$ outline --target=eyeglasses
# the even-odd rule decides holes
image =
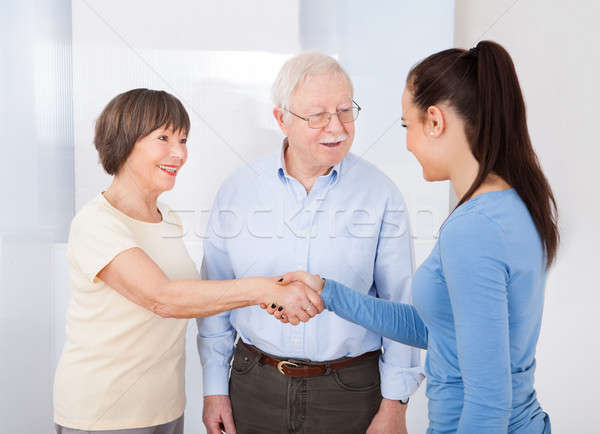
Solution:
[[[326,127],[329,123],[332,116],[337,115],[340,122],[343,123],[349,123],[354,122],[357,118],[361,108],[353,99],[353,107],[347,109],[339,110],[333,113],[325,112],[315,114],[304,117],[284,108],[282,109],[307,122],[309,128],[318,129]]]

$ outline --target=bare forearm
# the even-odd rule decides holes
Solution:
[[[152,308],[154,312],[164,317],[189,318],[210,316],[229,310],[257,304],[263,301],[266,296],[270,280],[257,277],[221,281],[199,280],[180,280],[167,282],[159,294]]]

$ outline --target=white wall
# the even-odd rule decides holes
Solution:
[[[481,39],[492,39],[504,45],[513,58],[525,97],[532,141],[558,200],[562,241],[557,262],[549,275],[543,324],[537,354],[536,386],[541,404],[550,415],[555,433],[598,434],[600,423],[598,388],[600,381],[600,348],[597,334],[600,315],[600,288],[595,273],[598,266],[600,238],[600,207],[598,203],[598,163],[600,156],[598,133],[597,106],[600,95],[600,49],[600,3],[592,0],[575,2],[530,0],[519,1],[456,0],[455,44],[468,49]]]

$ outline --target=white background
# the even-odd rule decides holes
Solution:
[[[419,261],[430,248],[436,228],[448,212],[448,184],[424,184],[418,166],[405,149],[403,130],[399,127],[400,95],[408,68],[424,56],[453,45],[469,48],[479,39],[493,39],[505,45],[514,59],[527,102],[531,137],[559,201],[563,242],[557,264],[549,276],[546,306],[538,354],[536,385],[542,405],[551,415],[555,433],[594,433],[600,425],[597,397],[599,352],[595,333],[600,289],[592,274],[598,258],[600,211],[597,202],[597,182],[593,177],[599,153],[593,108],[599,97],[598,22],[600,11],[595,1],[582,1],[571,7],[563,2],[526,1],[439,1],[418,5],[412,2],[382,1],[369,5],[346,1],[283,1],[231,2],[179,0],[167,4],[157,1],[72,1],[61,0],[21,2],[11,0],[0,3],[0,14],[4,19],[0,42],[4,56],[0,68],[0,122],[5,133],[4,166],[1,175],[4,213],[0,213],[0,434],[51,432],[51,394],[54,368],[64,337],[64,313],[68,291],[64,248],[70,219],[80,206],[108,185],[110,179],[101,172],[92,143],[93,123],[105,104],[117,93],[136,87],[162,88],[180,97],[191,114],[190,157],[174,191],[162,197],[176,209],[193,211],[186,220],[188,247],[195,258],[201,258],[202,211],[209,209],[218,186],[237,166],[278,149],[281,136],[271,116],[268,88],[282,62],[300,50],[317,49],[336,56],[354,79],[356,98],[364,109],[358,121],[354,152],[375,163],[399,185],[410,207]],[[186,433],[202,433],[200,372],[192,326],[188,335],[188,406],[186,412]],[[409,433],[424,432],[427,420],[422,386],[409,409]]]
[[[455,44],[468,47],[486,31],[484,37],[501,42],[513,56],[526,101],[531,139],[558,200],[562,240],[557,263],[548,277],[545,308],[537,356],[536,386],[541,404],[551,416],[554,432],[585,434],[600,433],[600,419],[598,391],[600,384],[600,348],[598,335],[600,314],[600,287],[596,275],[600,258],[600,207],[598,201],[598,164],[600,155],[598,135],[598,112],[600,64],[600,27],[600,3],[593,1],[568,2],[523,0],[517,2],[473,1],[456,2]],[[487,30],[490,22],[501,16],[496,24]]]

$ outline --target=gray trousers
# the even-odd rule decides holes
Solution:
[[[306,378],[289,377],[281,374],[272,366],[259,363],[260,356],[247,349],[239,340],[235,351],[230,380],[230,396],[237,434],[280,434],[284,433],[313,434],[333,433],[338,434],[364,434],[378,410],[381,400],[378,355],[364,359],[344,368],[318,376]]]
[[[95,430],[91,431],[74,429],[65,427],[55,424],[56,432],[58,434],[183,434],[184,430],[184,415],[173,421],[164,424],[147,427],[129,429],[107,430]]]

